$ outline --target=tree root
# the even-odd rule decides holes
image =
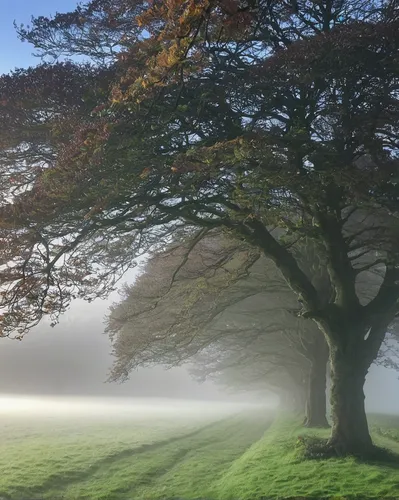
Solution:
[[[340,443],[334,443],[329,440],[320,438],[313,436],[304,436],[298,438],[297,446],[298,446],[302,458],[311,460],[350,457],[349,456],[353,457],[362,462],[383,463],[395,463],[399,465],[399,455],[390,450],[373,445],[360,449],[349,449]]]

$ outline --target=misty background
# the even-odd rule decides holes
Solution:
[[[82,300],[76,300],[69,311],[61,317],[60,323],[54,327],[50,326],[49,321],[45,321],[26,335],[22,341],[7,339],[0,339],[0,394],[43,395],[80,395],[126,397],[153,397],[225,400],[234,398],[232,394],[227,394],[210,382],[200,384],[191,379],[184,367],[166,370],[161,367],[140,370],[132,373],[130,380],[124,384],[106,383],[107,374],[112,363],[111,346],[108,336],[104,332],[104,319],[112,302],[118,299],[119,295],[116,291],[107,301],[99,300],[90,304]],[[132,270],[126,277],[125,282],[133,283],[136,272]]]
[[[107,301],[97,300],[90,304],[81,300],[75,301],[68,312],[62,316],[59,324],[52,328],[47,320],[32,330],[22,341],[7,339],[0,339],[0,394],[31,395],[135,397],[198,399],[217,401],[257,400],[255,394],[234,394],[208,382],[200,384],[193,380],[184,368],[177,368],[166,370],[160,367],[139,370],[132,373],[130,379],[124,384],[106,383],[107,374],[112,363],[111,346],[108,336],[104,334],[104,318],[108,311],[108,306],[119,298],[118,292],[114,292]],[[367,405],[370,411],[399,412],[399,374],[393,370],[372,366],[365,387]],[[133,283],[137,271],[130,271],[124,280]]]
[[[116,292],[106,301],[96,301],[91,304],[80,301],[74,302],[70,310],[61,319],[60,324],[53,328],[45,321],[33,330],[21,342],[0,338],[0,394],[31,395],[137,397],[204,399],[215,401],[249,399],[242,395],[233,395],[210,383],[199,384],[192,380],[184,368],[178,368],[166,371],[160,367],[133,372],[129,381],[122,385],[105,383],[108,371],[112,363],[111,348],[108,336],[103,334],[104,326],[103,321],[110,304],[119,298]],[[76,0],[0,0],[0,45],[2,49],[0,56],[0,72],[7,72],[17,67],[25,67],[36,64],[38,60],[32,56],[32,47],[18,40],[12,23],[28,23],[32,15],[49,15],[58,11],[70,11],[76,4]],[[365,389],[367,408],[372,411],[399,413],[399,374],[392,370],[373,366],[368,376]],[[132,271],[124,280],[132,283],[136,273]]]

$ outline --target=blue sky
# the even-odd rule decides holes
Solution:
[[[32,56],[33,48],[30,44],[21,42],[17,36],[13,24],[14,20],[19,24],[23,23],[28,24],[32,15],[36,16],[41,15],[48,16],[57,12],[66,12],[72,10],[77,4],[78,0],[0,0],[0,73],[7,72],[17,67],[26,67],[37,63],[37,59]]]

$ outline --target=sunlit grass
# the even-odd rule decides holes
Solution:
[[[145,420],[118,420],[114,422],[103,419],[99,422],[86,420],[81,421],[73,419],[66,421],[58,419],[49,419],[45,422],[41,421],[31,422],[29,426],[25,426],[20,422],[12,423],[3,421],[4,426],[0,433],[0,494],[6,494],[16,498],[27,498],[26,494],[36,491],[44,494],[46,489],[52,485],[81,479],[86,475],[90,475],[90,470],[98,461],[127,452],[145,444],[149,444],[190,432],[198,427],[199,421],[173,421],[169,419],[155,420],[150,418]]]

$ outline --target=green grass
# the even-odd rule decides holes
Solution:
[[[180,416],[176,414],[164,416],[106,419],[63,419],[51,418],[33,420],[0,418],[0,497],[14,500],[41,499],[119,499],[146,498],[146,489],[154,491],[154,498],[164,497],[166,484],[169,491],[198,497],[198,491],[202,491],[204,482],[210,485],[209,477],[216,478],[216,474],[224,472],[251,444],[259,439],[268,425],[268,421],[256,414],[220,415],[214,413],[206,417]],[[176,472],[181,466],[181,473]]]
[[[320,437],[328,437],[329,430],[305,430],[296,421],[281,419],[275,421],[267,433],[233,464],[219,483],[219,499],[228,500],[238,499],[242,500],[266,497],[279,498],[302,497],[325,498],[368,498],[399,497],[399,465],[375,464],[361,463],[352,458],[320,460],[303,460],[297,443],[298,437],[310,434]],[[374,439],[375,444],[399,453],[399,444],[376,433]],[[399,420],[396,416],[390,423],[399,428]],[[372,421],[379,422],[379,417],[374,416]]]
[[[245,412],[237,415],[188,418],[178,415],[110,419],[54,419],[37,420],[0,418],[0,497],[13,500],[53,499],[78,500],[159,500],[164,499],[251,500],[273,498],[309,497],[314,498],[399,498],[399,467],[393,465],[360,463],[353,459],[302,460],[297,438],[308,433],[322,437],[328,436],[328,431],[305,431],[296,420],[279,417],[271,424],[272,416],[262,412]],[[370,421],[375,443],[399,453],[399,416],[371,416]]]
[[[167,420],[150,422],[137,420],[133,422],[118,420],[117,424],[104,420],[73,420],[48,419],[44,421],[34,421],[27,424],[19,419],[14,422],[4,421],[0,434],[0,495],[9,496],[13,498],[26,498],[27,494],[37,493],[41,495],[54,485],[73,481],[89,474],[99,461],[118,457],[144,444],[149,444],[191,431],[198,426],[198,422],[179,422],[180,425]]]

